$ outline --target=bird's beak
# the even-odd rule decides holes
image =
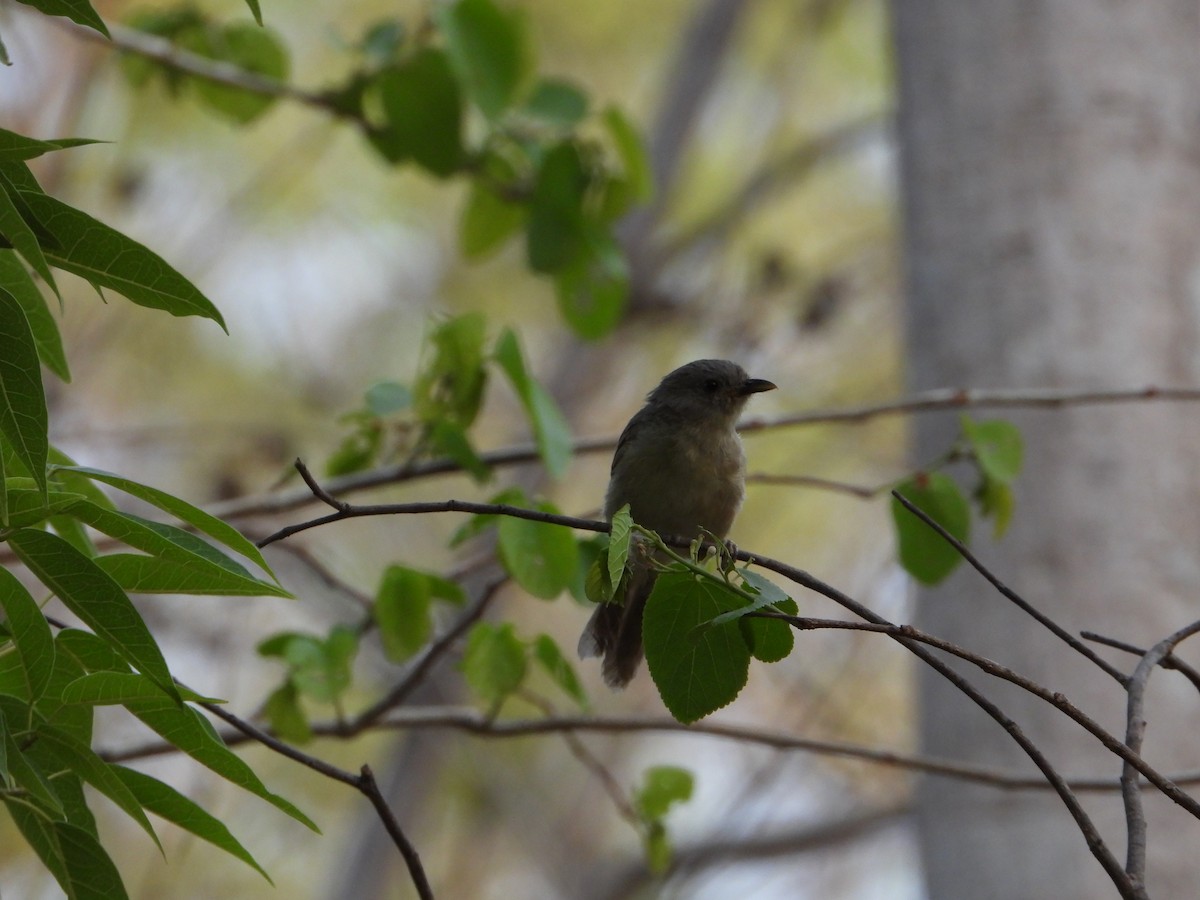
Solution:
[[[769,391],[777,389],[777,385],[765,379],[751,378],[743,382],[738,391],[738,396],[748,396],[752,394]]]

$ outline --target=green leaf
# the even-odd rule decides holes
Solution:
[[[162,852],[162,847],[154,830],[137,800],[109,764],[99,757],[89,746],[78,741],[69,733],[44,723],[37,726],[36,746],[47,751],[63,765],[111,800],[146,832]]]
[[[422,572],[393,564],[386,569],[375,598],[374,616],[386,656],[394,662],[404,661],[421,649],[428,641],[432,633],[431,607],[432,603],[432,591],[429,578]]]
[[[1014,509],[1014,497],[1012,489],[1009,484],[985,475],[975,493],[976,500],[979,504],[981,516],[994,518],[993,537],[998,540],[1005,534],[1011,522]]]
[[[516,335],[511,329],[505,329],[498,340],[494,352],[496,360],[508,376],[532,424],[538,449],[549,474],[555,478],[561,478],[573,456],[569,427],[557,405],[544,388],[529,375]]]
[[[562,652],[558,645],[549,635],[541,634],[534,641],[532,647],[534,659],[542,666],[557,686],[580,705],[585,710],[589,709],[589,701],[573,665]]]
[[[124,705],[133,701],[151,699],[161,699],[166,696],[161,687],[145,676],[128,672],[103,671],[84,675],[68,683],[62,690],[58,698],[62,704],[91,706],[110,705]],[[185,701],[216,703],[220,701],[198,695],[193,691],[180,687],[179,692]]]
[[[12,715],[12,711],[6,712],[0,708],[0,726],[0,739],[4,744],[8,777],[15,786],[23,790],[43,808],[46,813],[55,818],[62,818],[64,814],[63,803],[50,780],[34,760],[27,755],[14,737],[18,724],[16,717]],[[22,742],[29,736],[22,733]],[[21,721],[28,719],[28,715],[23,715]]]
[[[526,219],[526,210],[523,205],[507,200],[481,181],[473,181],[459,225],[459,243],[465,257],[472,260],[480,260],[495,252],[514,234],[520,230]]]
[[[891,503],[893,519],[896,526],[900,563],[913,577],[925,584],[936,584],[949,575],[962,559],[957,551],[932,529],[892,498]],[[896,487],[898,492],[937,522],[951,535],[965,543],[969,539],[970,519],[969,506],[955,482],[944,473],[929,473],[910,478]]]
[[[643,618],[643,634],[647,665],[667,709],[679,721],[688,725],[733,701],[747,681],[750,651],[736,622],[697,631],[697,626],[743,604],[738,595],[706,579],[699,579],[690,572],[669,571],[659,575],[648,599]]]
[[[470,688],[487,707],[494,709],[510,694],[520,687],[526,675],[526,648],[516,636],[512,623],[495,624],[487,622],[479,622],[471,629],[461,664],[461,669]]]
[[[66,884],[60,883],[70,900],[127,900],[127,895],[118,870],[97,838],[86,830],[73,824],[65,822],[53,822],[52,828],[55,841],[65,864]]]
[[[0,128],[0,163],[30,160],[49,152],[97,142],[87,139],[37,140],[21,134]]]
[[[305,744],[312,740],[313,733],[299,702],[299,692],[290,679],[270,694],[264,704],[263,711],[275,734],[284,740],[298,744]]]
[[[557,525],[506,516],[501,518],[498,527],[498,541],[501,560],[505,568],[518,584],[532,595],[543,599],[552,600],[569,587],[574,578],[578,563],[578,546],[569,529]],[[534,508],[547,512],[558,512],[550,503],[538,503]]]
[[[114,290],[138,305],[164,310],[176,316],[194,315],[212,319],[225,329],[225,323],[216,307],[190,282],[149,249],[86,214],[42,193],[22,190],[19,197],[30,207],[38,222],[53,236],[54,246],[42,245],[48,261],[59,268],[77,275],[99,287]]]
[[[335,626],[325,639],[302,633],[284,633],[260,644],[259,653],[265,656],[279,656],[287,662],[291,671],[291,680],[299,692],[321,702],[336,702],[353,681],[351,667],[358,650],[358,636],[354,630],[345,626]]]
[[[620,321],[627,305],[629,288],[629,272],[627,262],[614,236],[596,226],[585,228],[584,252],[555,276],[556,294],[559,309],[565,320],[579,336],[589,340],[596,340],[610,333]]]
[[[411,393],[406,385],[393,381],[382,381],[374,384],[364,393],[364,400],[368,411],[378,417],[385,417],[409,408],[413,401]]]
[[[633,534],[632,527],[633,523],[629,504],[625,504],[612,516],[610,538],[607,553],[607,572],[609,585],[619,585],[624,575],[630,551]]]
[[[33,703],[41,698],[49,683],[54,664],[55,652],[53,635],[39,606],[17,578],[7,568],[0,568],[0,605],[5,615],[9,632],[24,675],[25,698]]]
[[[392,163],[410,159],[434,175],[444,178],[457,172],[463,164],[466,155],[462,138],[463,117],[462,102],[458,86],[444,53],[428,47],[419,51],[404,63],[382,70],[370,84],[369,95],[377,98],[383,112],[384,124],[369,133],[376,148]]]
[[[273,596],[292,598],[290,593],[266,581],[243,576],[217,567],[137,554],[114,553],[96,557],[94,564],[126,592],[150,594],[181,594],[219,596]]]
[[[440,4],[434,7],[434,18],[446,42],[447,52],[456,74],[475,103],[488,118],[495,119],[512,104],[531,70],[533,61],[527,38],[524,20],[518,11],[503,10],[489,0],[458,0],[458,2]]]
[[[420,421],[433,424],[445,420],[466,429],[473,423],[481,406],[487,379],[484,346],[487,321],[483,313],[468,313],[437,324],[428,339],[433,348],[433,355],[419,375],[414,386],[415,410]]]
[[[583,201],[589,178],[579,149],[573,142],[565,141],[556,145],[545,154],[537,173],[531,198],[526,233],[528,262],[531,268],[541,273],[553,273],[572,265],[585,251]]]
[[[477,483],[482,484],[490,480],[492,473],[491,469],[475,450],[464,427],[451,421],[443,420],[433,423],[429,433],[429,447],[432,453],[445,456],[457,464],[475,479]]]
[[[42,250],[38,237],[22,212],[32,218],[32,214],[11,182],[0,176],[0,236],[6,238],[9,243],[53,290],[58,293],[52,274]]]
[[[37,578],[55,593],[66,606],[135,668],[154,680],[170,696],[178,700],[179,696],[162,653],[138,612],[118,585],[91,560],[62,539],[50,533],[20,528],[8,538],[15,553]]]
[[[66,472],[111,485],[126,493],[167,512],[213,538],[253,562],[264,571],[274,576],[260,550],[234,528],[223,521],[179,498],[160,490],[119,475],[92,468],[72,465],[58,467],[55,473]]]
[[[191,30],[181,42],[186,48],[202,56],[230,63],[245,71],[282,83],[287,80],[290,66],[287,48],[271,29],[242,22]],[[194,86],[197,94],[209,107],[244,125],[262,115],[277,101],[277,97],[245,90],[204,79],[195,79]]]
[[[94,8],[85,0],[18,0],[21,2],[36,9],[49,16],[60,16],[65,17],[76,23],[93,29],[106,37],[110,36],[105,24]]]
[[[961,426],[982,472],[989,478],[1002,484],[1011,483],[1021,471],[1023,460],[1023,441],[1019,429],[1009,421],[996,419],[976,422],[964,414],[961,418]]]
[[[47,490],[46,465],[49,449],[47,408],[41,380],[40,365],[33,335],[21,306],[15,298],[5,290],[0,289],[0,345],[4,348],[0,356],[0,435],[6,440],[18,459],[35,481],[38,490],[44,494]],[[7,526],[7,501],[0,496],[0,526]],[[6,494],[5,484],[0,480],[0,494]]]
[[[545,79],[538,82],[522,109],[525,114],[557,127],[572,128],[586,117],[588,110],[588,96],[583,90],[567,82],[553,79]]]
[[[0,289],[9,292],[20,306],[26,316],[40,361],[65,382],[70,382],[70,374],[57,324],[39,290],[23,264],[12,250],[0,249]]]
[[[672,766],[655,766],[645,772],[643,783],[634,794],[633,801],[634,807],[643,818],[649,821],[661,820],[675,804],[690,800],[694,790],[694,776],[688,769]]]
[[[793,630],[788,622],[762,618],[742,618],[740,624],[753,656],[762,662],[773,663],[787,657],[793,651],[795,640]],[[771,607],[782,613],[793,616],[798,614],[798,605],[773,582],[744,566],[738,572],[744,580],[747,589],[771,598]]]
[[[120,765],[112,765],[113,770],[145,809],[221,849],[252,867],[271,883],[270,877],[252,856],[233,836],[225,824],[188,798],[168,785],[148,775]]]
[[[286,799],[269,791],[250,767],[222,743],[209,723],[190,707],[177,705],[164,701],[140,701],[129,704],[129,710],[168,742],[224,778],[272,804],[289,816],[319,834],[319,828],[305,815]]]
[[[649,199],[653,194],[653,175],[643,139],[634,126],[616,106],[605,109],[603,120],[610,133],[619,156],[634,199],[643,202]]]

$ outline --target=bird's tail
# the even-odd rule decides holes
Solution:
[[[643,570],[633,574],[625,594],[625,603],[612,602],[599,604],[580,637],[577,650],[580,658],[602,656],[602,675],[605,682],[612,689],[623,689],[635,675],[643,657],[642,630],[642,618],[646,602],[654,583],[654,572]]]

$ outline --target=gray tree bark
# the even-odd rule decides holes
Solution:
[[[912,386],[1095,387],[1200,384],[1200,5],[1192,0],[1117,2],[897,0],[894,7]],[[1017,487],[1016,519],[1009,535],[997,544],[980,528],[973,542],[1000,577],[1071,630],[1090,629],[1148,646],[1200,615],[1200,409],[1149,404],[1014,415],[1026,437],[1026,470]],[[919,792],[922,851],[931,898],[1092,900],[1117,895],[1060,802],[1052,794],[1006,793],[944,781],[927,781]],[[1017,611],[969,571],[921,597],[921,626],[992,657],[1067,695],[1119,736],[1124,734],[1124,691]],[[1031,768],[1011,739],[934,675],[920,674],[924,752],[1009,768]],[[1044,704],[971,673],[1066,774],[1118,776],[1120,765],[1091,738]],[[1162,772],[1200,767],[1200,698],[1175,674],[1159,671],[1151,681],[1145,754]],[[1196,896],[1200,882],[1200,822],[1149,793],[1149,895],[1169,899]],[[1119,795],[1087,796],[1085,803],[1119,860],[1125,857],[1125,829]],[[956,425],[950,417],[917,425],[917,461],[944,451]],[[1129,672],[1137,658],[1112,655]]]

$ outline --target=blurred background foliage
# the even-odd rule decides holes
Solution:
[[[552,282],[531,272],[519,241],[483,261],[464,260],[458,237],[467,185],[382,161],[358,130],[314,107],[284,99],[244,125],[154,78],[135,86],[115,49],[11,3],[0,4],[0,30],[13,65],[0,72],[3,127],[36,137],[87,136],[110,142],[35,160],[44,189],[153,248],[221,307],[231,333],[120,303],[103,304],[85,284],[62,274],[64,338],[74,377],[69,387],[48,379],[54,442],[83,463],[130,474],[211,508],[288,483],[295,456],[321,469],[351,429],[343,418],[379,380],[412,384],[429,330],[446,315],[483,311],[493,340],[507,326],[518,334],[533,374],[553,393],[577,437],[614,435],[663,373],[693,357],[729,356],[782,389],[754,402],[753,417],[883,399],[899,392],[901,373],[886,7],[877,0],[785,0],[577,4],[522,0],[540,70],[585,91],[593,117],[614,104],[644,133],[654,168],[655,198],[618,225],[633,275],[628,311],[614,334],[592,343],[575,337],[556,310]],[[598,777],[558,735],[493,740],[426,728],[315,742],[312,751],[352,770],[369,759],[443,897],[917,897],[915,853],[903,822],[908,776],[881,767],[683,734],[582,734],[579,739],[627,793],[649,765],[685,765],[696,777],[693,797],[666,813],[677,861],[664,880],[649,879],[638,834],[623,821]],[[461,519],[445,516],[347,521],[279,544],[268,557],[298,601],[166,597],[138,601],[182,680],[249,715],[280,682],[281,665],[256,653],[257,642],[286,628],[322,633],[356,619],[393,561],[445,572],[481,550],[446,547]],[[320,838],[168,756],[144,761],[231,824],[285,896],[407,898],[412,888],[370,809],[354,794],[255,748],[245,751],[272,788],[298,801],[324,828]],[[781,665],[752,667],[749,689],[713,720],[903,751],[911,745],[908,673],[900,652],[867,635],[816,633],[798,635],[796,652]],[[907,606],[884,499],[863,500],[838,491],[753,482],[732,536],[740,545],[809,569],[895,620]],[[746,437],[751,473],[816,477],[870,487],[904,474],[904,426],[888,417],[862,425],[779,429]],[[355,0],[327,6],[268,0],[263,17],[286,49],[293,84],[318,91],[342,82],[357,64],[362,37],[384,20],[419,29],[428,5]],[[256,874],[164,827],[165,864],[124,821],[101,826],[133,897],[270,896]],[[483,499],[514,482],[572,514],[594,515],[604,493],[608,455],[579,455],[559,482],[534,467],[499,470],[487,486],[458,475],[375,491],[370,500]],[[509,587],[489,615],[512,620],[522,638],[546,631],[570,649],[588,611],[567,597],[549,605]],[[481,451],[531,439],[516,393],[494,377],[473,434]],[[4,891],[18,897],[54,896],[53,883],[17,840],[0,840]],[[609,694],[587,664],[579,667],[597,714],[663,713],[644,674],[623,694]],[[364,641],[347,704],[370,703],[395,674],[377,641]],[[410,705],[464,703],[462,675],[444,665]],[[173,3],[97,3],[111,23],[178,9]],[[234,2],[197,5],[211,21],[249,23],[245,7]],[[235,520],[253,538],[303,515]],[[99,745],[133,747],[150,737],[116,725]],[[825,603],[801,598],[803,614],[830,614]]]

